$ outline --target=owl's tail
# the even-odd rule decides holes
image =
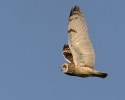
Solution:
[[[93,73],[92,76],[101,78],[105,78],[109,75],[107,73],[103,73],[101,72],[95,71],[94,75]]]

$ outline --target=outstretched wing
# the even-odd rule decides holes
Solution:
[[[62,50],[62,53],[65,59],[70,63],[74,62],[73,61],[73,57],[70,49],[68,45],[65,44]]]
[[[69,16],[68,29],[68,41],[69,47],[71,51],[73,56],[73,60],[75,64],[76,65],[80,66],[84,66],[92,68],[94,67],[94,64],[95,56],[93,48],[89,38],[88,35],[86,24],[82,14],[82,12],[81,12],[79,7],[75,6],[76,7],[72,8]]]

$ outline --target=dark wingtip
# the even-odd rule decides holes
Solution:
[[[69,17],[70,15],[71,17],[74,13],[76,11],[80,12],[80,8],[76,5],[75,7],[71,9]]]
[[[68,48],[70,47],[66,44],[64,44],[63,49]]]
[[[79,7],[77,5],[74,7],[74,11],[80,11]]]
[[[105,78],[109,75],[106,73],[102,73],[100,76],[100,78]]]
[[[73,7],[70,12],[70,15],[68,16],[71,16],[73,12]]]
[[[105,78],[109,75],[106,73],[99,72],[97,73],[92,75],[92,76],[101,78]]]

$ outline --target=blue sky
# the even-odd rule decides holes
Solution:
[[[0,0],[0,100],[125,100],[125,80],[124,76],[125,70],[125,31],[125,1],[123,0],[74,0],[56,0],[52,1],[42,0]],[[85,78],[73,77],[63,74],[60,70],[61,65],[66,62],[62,55],[62,48],[65,43],[67,43],[67,26],[69,13],[71,8],[76,5],[78,5],[83,13],[87,24],[89,36],[93,45],[95,52],[96,56],[95,65],[95,69],[109,74],[106,79],[94,78]]]

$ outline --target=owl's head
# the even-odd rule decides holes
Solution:
[[[61,68],[61,71],[65,73],[68,71],[68,63],[64,63]]]
[[[75,64],[73,63],[64,63],[61,68],[61,71],[68,75],[75,76]]]

